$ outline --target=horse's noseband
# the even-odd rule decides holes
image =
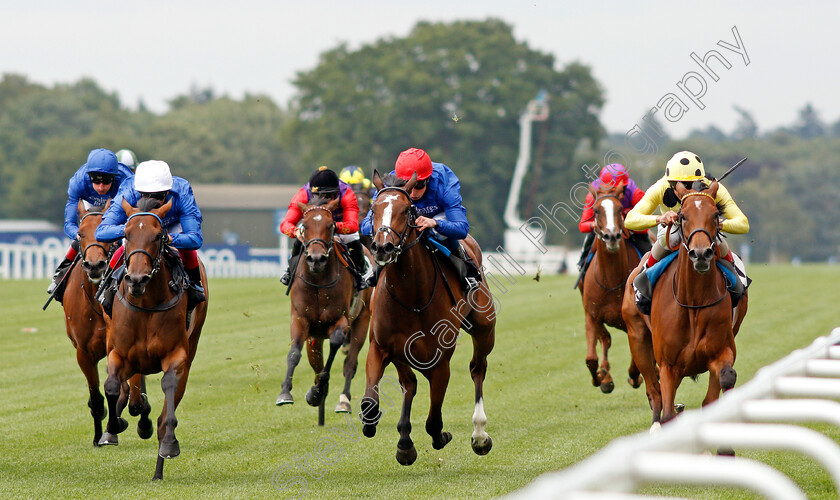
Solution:
[[[334,246],[333,243],[333,237],[335,230],[335,223],[333,220],[330,230],[332,234],[328,241],[320,238],[314,238],[307,240],[303,241],[304,249],[304,255],[309,256],[308,251],[310,246],[315,243],[322,245],[326,251],[326,256],[328,259]],[[307,209],[303,214],[304,219],[308,213],[315,210],[321,210],[327,212],[332,219],[332,213],[324,207],[320,206],[314,206]]]
[[[160,269],[167,234],[165,229],[163,229],[163,223],[159,216],[150,212],[139,212],[130,216],[128,220],[134,217],[141,216],[151,216],[157,219],[161,226],[161,230],[158,238],[160,242],[157,254],[154,258],[150,253],[143,249],[136,249],[129,252],[125,259],[125,268],[128,269],[130,259],[134,254],[139,253],[147,256],[152,264],[152,269],[148,276],[150,280]]]
[[[84,262],[86,259],[86,252],[92,247],[98,247],[102,249],[106,256],[109,254],[109,250],[102,244],[97,241],[93,241],[95,242],[86,245],[82,251],[81,257]],[[89,212],[84,215],[81,220],[80,223],[85,220],[89,216],[94,215],[98,215],[102,216],[104,212],[98,211],[96,212]]]
[[[410,248],[419,242],[420,238],[415,239],[414,241],[406,245],[405,242],[409,228],[415,228],[420,227],[414,224],[417,216],[417,211],[407,191],[400,187],[394,186],[384,188],[377,193],[378,198],[383,192],[393,190],[405,195],[409,202],[409,206],[407,209],[407,224],[399,233],[392,226],[383,225],[378,228],[376,233],[387,233],[385,234],[393,233],[398,240],[394,250],[395,260],[404,251]]]
[[[688,237],[685,236],[683,225],[684,215],[682,212],[683,201],[690,196],[705,196],[709,198],[714,202],[714,197],[705,192],[689,192],[680,199],[681,207],[677,223],[678,224],[683,247],[688,251],[690,250],[688,245],[695,234],[700,233],[706,234],[711,242],[711,249],[714,251],[717,245],[717,240],[720,235],[720,224],[717,225],[716,233],[714,236],[707,230],[703,228],[697,228],[689,233]]]

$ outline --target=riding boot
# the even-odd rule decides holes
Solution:
[[[65,257],[58,266],[54,274],[53,279],[46,292],[50,295],[54,294],[54,298],[57,302],[62,303],[65,286],[64,278],[69,271],[75,259],[69,259]]]
[[[739,274],[736,270],[734,264],[725,259],[721,258],[716,261],[735,276],[735,285],[731,288],[728,287],[730,292],[732,305],[733,308],[737,306],[739,302],[746,292],[746,289],[743,283],[739,277]]]
[[[633,282],[633,286],[635,293],[635,301],[640,312],[645,315],[650,315],[651,311],[652,295],[652,285],[646,273],[649,267],[648,260],[644,264],[638,275],[636,277]]]
[[[459,243],[456,251],[450,254],[450,259],[453,263],[458,271],[466,292],[471,291],[479,287],[481,279],[480,273],[476,265],[468,255],[461,244]]]
[[[204,289],[201,281],[200,266],[196,266],[195,268],[185,270],[190,280],[189,286],[187,291],[188,301],[188,311],[192,311],[199,303],[206,301],[206,297],[204,293]]]
[[[365,264],[364,251],[360,240],[355,240],[348,243],[348,250],[355,269],[352,272],[354,280],[354,284],[357,291],[360,291],[368,287],[367,282],[363,277],[365,273]]]
[[[291,276],[292,272],[296,269],[300,254],[303,248],[302,244],[299,240],[295,239],[290,257],[289,256],[287,268],[284,274],[280,279],[281,283],[287,286],[290,284]]]
[[[106,275],[102,280],[96,295],[96,299],[101,303],[104,312],[110,317],[112,317],[112,313],[113,301],[120,282],[124,278],[125,269],[123,265],[114,270],[109,268]]]
[[[594,241],[595,236],[593,232],[587,233],[587,234],[583,243],[581,255],[577,264],[577,267],[581,274],[585,273],[584,267],[586,264],[586,259],[589,254]]]
[[[379,277],[381,271],[381,267],[376,263],[374,261],[372,268],[369,273],[365,281],[367,287],[374,287],[377,285]]]

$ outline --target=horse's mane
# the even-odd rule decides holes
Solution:
[[[316,194],[314,194],[309,201],[309,205],[319,206],[324,205],[328,203],[333,200],[331,198]]]
[[[393,173],[388,173],[382,178],[383,184],[387,187],[402,187],[407,184],[408,180],[399,178]]]
[[[147,212],[153,209],[156,209],[161,207],[163,203],[162,201],[154,198],[145,197],[141,197],[137,203],[137,208],[143,212]]]

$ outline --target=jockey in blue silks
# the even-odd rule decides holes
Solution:
[[[64,222],[64,230],[67,237],[73,240],[62,262],[58,266],[46,293],[51,294],[62,281],[79,252],[78,233],[78,205],[81,199],[86,210],[98,207],[104,207],[108,201],[114,198],[125,181],[133,177],[133,173],[126,165],[119,163],[116,156],[112,151],[100,148],[91,151],[88,156],[87,162],[79,168],[71,178],[68,187],[68,200],[65,207]],[[61,303],[63,299],[63,284],[61,289],[55,292],[55,299]]]
[[[168,244],[177,249],[191,282],[188,291],[189,310],[206,300],[201,282],[199,262],[196,250],[203,245],[203,237],[201,231],[202,215],[196,202],[191,186],[187,180],[172,176],[168,165],[165,161],[153,160],[140,163],[137,167],[135,177],[125,184],[106,212],[96,232],[96,240],[108,242],[119,240],[124,237],[125,223],[128,218],[122,206],[123,199],[136,208],[141,198],[150,198],[159,200],[161,206],[171,199],[172,207],[161,220],[168,237]],[[112,302],[114,289],[109,286],[103,294],[103,306],[109,309]],[[114,269],[122,257],[125,247],[120,247],[111,259],[110,268]]]
[[[418,180],[409,195],[416,210],[417,216],[415,223],[419,227],[419,231],[429,231],[429,236],[448,250],[452,261],[468,291],[477,288],[481,279],[478,268],[464,250],[459,241],[467,237],[469,229],[469,223],[466,216],[466,210],[462,204],[459,179],[449,167],[441,163],[432,163],[427,153],[421,149],[411,148],[402,152],[397,159],[394,170],[389,175],[398,178],[397,186],[403,186],[416,172]],[[361,224],[361,233],[372,237],[372,210]],[[379,273],[375,273],[371,285],[374,285]]]

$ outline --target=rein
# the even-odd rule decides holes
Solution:
[[[394,186],[384,188],[378,192],[377,197],[384,192],[391,190],[402,194],[409,200],[408,219],[405,227],[398,233],[393,227],[382,225],[377,229],[377,233],[392,233],[398,237],[398,241],[394,251],[395,255],[394,262],[398,259],[401,254],[417,244],[421,241],[421,237],[419,236],[409,243],[405,243],[409,228],[414,229],[421,227],[414,224],[416,213],[410,197],[407,191],[400,187]],[[442,269],[438,261],[434,255],[430,255],[435,267],[433,288],[429,298],[423,306],[419,307],[412,307],[400,300],[388,286],[387,281],[384,287],[392,299],[404,308],[412,312],[417,313],[421,312],[429,307],[435,298],[438,282],[438,273],[442,274]]]
[[[681,207],[678,221],[679,233],[683,248],[688,252],[691,239],[698,233],[704,233],[710,240],[712,250],[716,249],[717,243],[717,239],[720,234],[720,226],[718,225],[714,238],[709,231],[704,228],[695,228],[686,238],[682,224],[683,215],[682,210],[683,201],[690,196],[705,196],[709,198],[714,202],[714,197],[704,192],[694,191],[686,194],[680,199]],[[674,272],[672,276],[672,291],[674,299],[681,307],[691,309],[700,309],[713,306],[722,301],[728,293],[725,285],[720,297],[707,304],[699,305],[682,304],[677,297],[677,287],[676,278],[678,273]],[[671,224],[669,224],[668,231],[666,235],[666,243],[669,243]],[[680,245],[677,246],[669,250],[679,250]],[[713,259],[713,267],[716,266]]]
[[[161,226],[160,239],[157,255],[154,257],[147,251],[143,249],[136,249],[129,252],[125,258],[125,269],[127,270],[132,255],[139,253],[147,256],[152,264],[152,269],[148,276],[150,280],[154,277],[161,268],[165,245],[166,236],[167,232],[163,228],[163,222],[159,216],[150,212],[138,212],[128,217],[127,222],[133,218],[139,216],[151,216],[158,220]],[[122,304],[134,311],[151,312],[160,312],[169,310],[175,307],[179,302],[184,293],[184,287],[179,287],[178,292],[171,298],[167,301],[152,308],[147,308],[134,304],[128,300],[121,290],[122,284],[117,287],[116,296]]]
[[[329,258],[334,247],[334,243],[331,236],[329,242],[320,238],[313,238],[303,242],[304,250],[304,256],[308,256],[308,250],[311,245],[316,243],[321,245],[325,248],[327,260]],[[326,284],[317,284],[306,280],[301,274],[296,272],[296,278],[298,278],[304,283],[317,289],[335,287],[341,276],[341,272],[338,268],[334,280]],[[303,213],[303,218],[305,218],[308,213],[315,210],[321,210],[327,212],[332,219],[332,214],[329,210],[322,206],[312,206]],[[334,236],[335,224],[334,220],[331,227],[331,231]]]

